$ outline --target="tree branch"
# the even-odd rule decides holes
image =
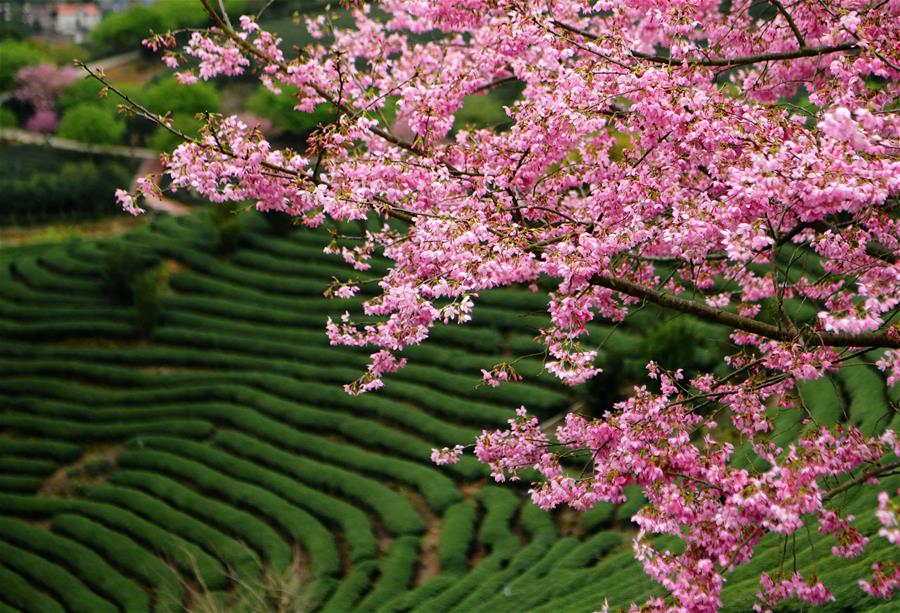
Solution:
[[[900,459],[891,463],[881,466],[869,471],[864,472],[855,478],[847,481],[827,492],[823,498],[823,502],[826,502],[835,496],[857,485],[859,485],[874,477],[894,469],[900,467]]]
[[[848,42],[833,46],[805,47],[791,51],[774,52],[728,58],[712,58],[708,59],[692,58],[667,58],[662,56],[640,52],[635,50],[629,50],[629,54],[634,58],[661,64],[679,66],[735,67],[763,62],[789,60],[807,57],[814,57],[834,53],[854,50],[859,48],[857,44]],[[597,36],[592,33],[557,20],[553,20],[554,24],[564,29],[592,40],[598,40]]]
[[[800,48],[803,49],[807,48],[805,40],[797,25],[780,0],[770,0],[771,3],[775,5],[787,22],[799,44]]]
[[[770,324],[719,309],[712,308],[704,304],[669,294],[608,274],[598,274],[591,278],[591,283],[631,296],[643,299],[663,307],[690,314],[713,323],[723,324],[742,331],[783,342],[802,340],[808,345],[817,346],[850,347],[875,347],[900,348],[900,339],[891,338],[886,332],[870,332],[855,334],[820,332],[807,332],[800,338],[786,330]]]

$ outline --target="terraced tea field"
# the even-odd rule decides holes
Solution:
[[[479,369],[512,356],[533,353],[535,329],[546,298],[521,290],[486,294],[471,326],[438,329],[430,342],[407,352],[412,365],[389,377],[383,390],[360,397],[346,396],[340,385],[354,379],[367,362],[364,354],[327,345],[324,317],[353,307],[359,300],[328,301],[321,296],[331,276],[346,278],[349,269],[321,249],[330,240],[325,233],[300,230],[280,238],[257,216],[246,216],[240,245],[229,257],[218,256],[205,214],[184,218],[160,218],[118,241],[143,248],[169,273],[158,325],[146,337],[137,332],[133,307],[113,304],[103,289],[104,261],[116,241],[78,241],[51,246],[25,246],[0,250],[0,577],[0,611],[40,612],[174,611],[216,603],[227,610],[277,610],[277,589],[291,590],[304,610],[402,612],[593,611],[602,605],[623,606],[657,591],[632,559],[630,514],[641,504],[638,496],[618,508],[606,505],[581,515],[538,511],[521,488],[493,485],[473,458],[443,469],[429,463],[430,448],[471,441],[482,427],[500,427],[521,403],[548,420],[569,408],[577,397],[541,372],[539,359],[518,363],[528,382],[494,389],[477,386]],[[829,420],[846,418],[873,433],[887,426],[889,397],[897,402],[899,389],[885,390],[880,373],[863,364],[839,378],[806,386],[802,394],[813,413]],[[863,596],[853,581],[876,559],[891,555],[885,540],[875,538],[863,558],[840,563],[825,555],[832,542],[815,537],[819,560],[804,546],[794,564],[804,572],[816,568],[842,604],[825,610],[897,610]],[[749,611],[757,588],[754,573],[777,567],[783,542],[770,538],[752,563],[731,575],[725,591],[726,611]],[[611,337],[603,350],[640,361],[640,319]],[[864,531],[876,532],[873,495],[850,495],[847,502]],[[777,417],[789,434],[799,429],[800,411],[788,411]],[[593,338],[604,338],[610,330],[597,326]]]

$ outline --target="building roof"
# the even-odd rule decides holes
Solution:
[[[58,3],[55,8],[58,14],[73,14],[77,13],[98,14],[100,13],[98,6],[92,3],[83,4],[63,3]]]

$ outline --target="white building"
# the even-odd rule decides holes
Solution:
[[[92,2],[86,3],[57,3],[53,2],[46,4],[34,4],[26,3],[23,7],[23,17],[26,22],[40,29],[44,37],[69,39],[79,43],[85,39],[87,33],[98,25],[102,18],[102,13],[98,5]]]

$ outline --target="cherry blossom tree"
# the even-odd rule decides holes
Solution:
[[[708,0],[384,0],[378,9],[352,2],[353,27],[337,28],[327,15],[306,20],[317,45],[290,51],[248,15],[233,21],[209,0],[200,0],[215,24],[179,43],[175,33],[155,34],[147,40],[184,83],[254,71],[267,89],[297,88],[299,113],[328,101],[337,111],[337,120],[314,133],[303,152],[274,148],[261,133],[235,118],[209,115],[200,138],[189,138],[163,161],[174,188],[191,188],[215,202],[252,200],[259,210],[287,212],[307,225],[381,217],[381,229],[366,232],[355,246],[330,246],[358,271],[378,252],[394,264],[360,314],[346,314],[326,327],[332,344],[374,348],[368,370],[346,390],[354,394],[379,388],[384,375],[404,366],[403,348],[426,341],[433,326],[468,321],[482,291],[497,287],[550,282],[549,323],[541,332],[546,370],[572,386],[590,380],[605,366],[586,340],[586,325],[597,317],[619,323],[647,302],[727,327],[737,351],[726,358],[729,374],[692,376],[648,363],[648,383],[595,419],[572,413],[551,433],[522,407],[506,430],[482,433],[474,452],[499,481],[517,478],[524,467],[540,473],[530,493],[540,507],[587,509],[601,501],[622,502],[626,486],[641,485],[648,503],[636,516],[635,556],[670,596],[649,601],[642,610],[715,611],[727,572],[750,560],[760,539],[771,531],[787,537],[810,525],[837,538],[834,556],[857,557],[869,541],[835,503],[839,495],[900,470],[900,441],[890,428],[866,433],[849,424],[815,423],[796,384],[821,378],[874,349],[889,384],[900,382],[900,263],[900,117],[900,2],[893,0],[712,1]],[[507,110],[509,128],[451,130],[463,99],[515,80],[524,90]],[[815,576],[763,574],[758,610],[793,596],[815,605],[834,598]],[[900,568],[887,559],[859,581],[862,590],[885,599],[899,586]],[[772,408],[803,412],[805,429],[790,445],[773,443]],[[739,432],[766,468],[737,468],[732,445],[716,436],[722,424]],[[873,512],[884,526],[879,537],[897,543],[897,492],[883,492]],[[484,378],[491,386],[520,378],[511,364],[485,365]],[[650,536],[671,534],[685,543],[678,553],[655,548]],[[396,100],[397,120],[411,138],[394,131],[382,112],[388,100]],[[455,462],[465,449],[462,445],[433,452],[437,463]],[[171,129],[171,122],[125,97],[134,112]],[[353,297],[359,286],[351,280],[331,288],[335,296]],[[138,196],[119,191],[125,210],[139,214]],[[804,321],[791,305],[811,305],[816,316]],[[138,191],[156,189],[148,178]]]
[[[72,66],[57,67],[52,64],[45,63],[34,66],[25,66],[16,73],[17,87],[13,94],[18,100],[31,105],[33,112],[26,125],[28,130],[38,132],[51,132],[55,130],[58,124],[58,117],[56,111],[56,99],[63,90],[79,78],[81,73]]]

